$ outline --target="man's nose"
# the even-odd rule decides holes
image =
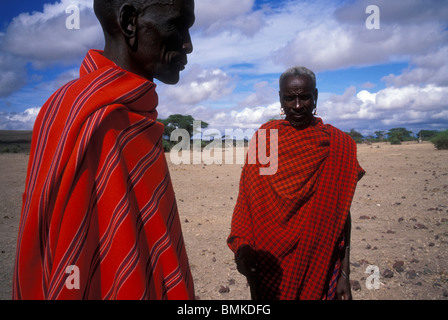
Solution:
[[[183,49],[186,54],[189,54],[193,52],[193,46],[191,42],[187,42],[183,44]]]
[[[193,46],[190,35],[188,32],[187,35],[185,37],[184,42],[182,48],[186,54],[189,54],[193,52]]]
[[[300,101],[299,97],[296,97],[296,104],[295,108],[298,109],[302,108],[301,99]]]

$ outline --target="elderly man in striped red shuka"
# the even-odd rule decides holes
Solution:
[[[158,99],[153,78],[172,84],[179,80],[179,73],[187,62],[186,55],[192,51],[189,29],[194,21],[194,0],[94,0],[94,8],[103,28],[106,40],[105,51],[90,50],[82,63],[79,79],[69,82],[53,94],[41,109],[35,124],[19,231],[13,282],[13,299],[194,299],[194,288],[187,257],[173,189],[161,142],[164,126],[156,121]]]
[[[350,207],[357,182],[364,173],[357,160],[356,145],[349,136],[332,126],[315,117],[315,112],[318,95],[314,73],[305,67],[296,67],[287,70],[280,78],[280,100],[282,109],[286,116],[285,120],[273,120],[263,125],[253,137],[249,149],[248,160],[255,154],[270,154],[271,162],[276,161],[275,166],[261,161],[247,161],[241,175],[239,196],[234,210],[228,244],[235,255],[238,270],[248,278],[253,299],[351,299],[349,279]],[[276,170],[261,174],[268,165]],[[258,148],[268,148],[260,153]]]

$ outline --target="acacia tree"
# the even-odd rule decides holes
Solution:
[[[375,131],[374,133],[376,137],[376,139],[380,140],[378,141],[383,141],[385,137],[385,131]]]
[[[176,129],[184,129],[188,131],[191,137],[192,135],[193,137],[193,121],[196,121],[195,120],[191,115],[173,114],[174,115],[170,115],[167,119],[158,119],[158,121],[165,125],[164,135],[170,137],[172,132]],[[209,127],[207,122],[201,121],[201,128],[205,128]]]
[[[414,139],[413,135],[412,137],[413,132],[408,130],[404,128],[393,128],[392,130],[391,128],[387,134],[389,139],[389,141],[393,141],[397,140],[401,142],[402,141],[409,141]]]
[[[363,135],[354,129],[352,128],[348,134],[349,135],[351,136],[353,140],[357,143],[361,143],[363,139]]]
[[[436,130],[421,130],[417,133],[417,137],[418,137],[425,141],[431,140],[434,137],[440,132]]]
[[[193,129],[193,122],[196,120],[190,115],[174,114],[165,119],[158,119],[158,121],[165,125],[164,136],[169,138],[162,140],[163,146],[165,151],[170,151],[173,145],[170,140],[171,134],[174,130],[179,129],[183,129],[187,130],[191,138],[194,134]],[[209,124],[207,122],[201,121],[201,128],[207,128]]]

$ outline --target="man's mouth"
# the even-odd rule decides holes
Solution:
[[[301,112],[291,111],[288,113],[288,117],[291,119],[295,121],[300,121],[304,120],[307,116],[307,115],[306,111]]]
[[[165,58],[166,63],[167,63],[176,67],[176,69],[180,70],[184,70],[186,65],[188,62],[186,55],[180,53],[176,51],[171,51],[166,54],[166,60]]]
[[[181,62],[177,62],[176,65],[177,68],[182,71],[183,70],[184,70],[187,63],[185,62],[186,63]]]
[[[180,55],[180,53],[172,63],[176,66],[176,68],[180,70],[184,70],[186,65],[187,65],[188,61],[187,62],[187,57],[184,55]]]

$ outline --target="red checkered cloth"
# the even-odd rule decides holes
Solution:
[[[56,92],[42,108],[35,123],[19,230],[13,284],[13,299],[194,299],[194,288],[183,239],[174,192],[161,142],[164,126],[156,121],[158,100],[154,83],[121,69],[97,51],[91,49],[83,62],[79,79],[69,82]]]
[[[273,154],[278,153],[278,171],[270,175],[260,175],[260,168],[273,165],[246,162],[241,175],[239,196],[234,210],[228,244],[232,251],[236,252],[241,245],[247,244],[257,251],[259,297],[266,299],[326,299],[330,281],[333,275],[333,271],[338,270],[338,246],[341,242],[343,230],[350,208],[357,182],[364,173],[357,160],[356,145],[348,135],[330,125],[324,125],[321,119],[316,118],[308,128],[301,130],[296,129],[287,121],[271,121],[263,125],[252,138],[249,154],[254,147],[259,148],[258,136],[265,132],[267,153],[274,160]],[[271,130],[277,130],[278,134],[271,135]],[[279,148],[270,150],[270,146]],[[270,138],[279,140],[271,142]]]

